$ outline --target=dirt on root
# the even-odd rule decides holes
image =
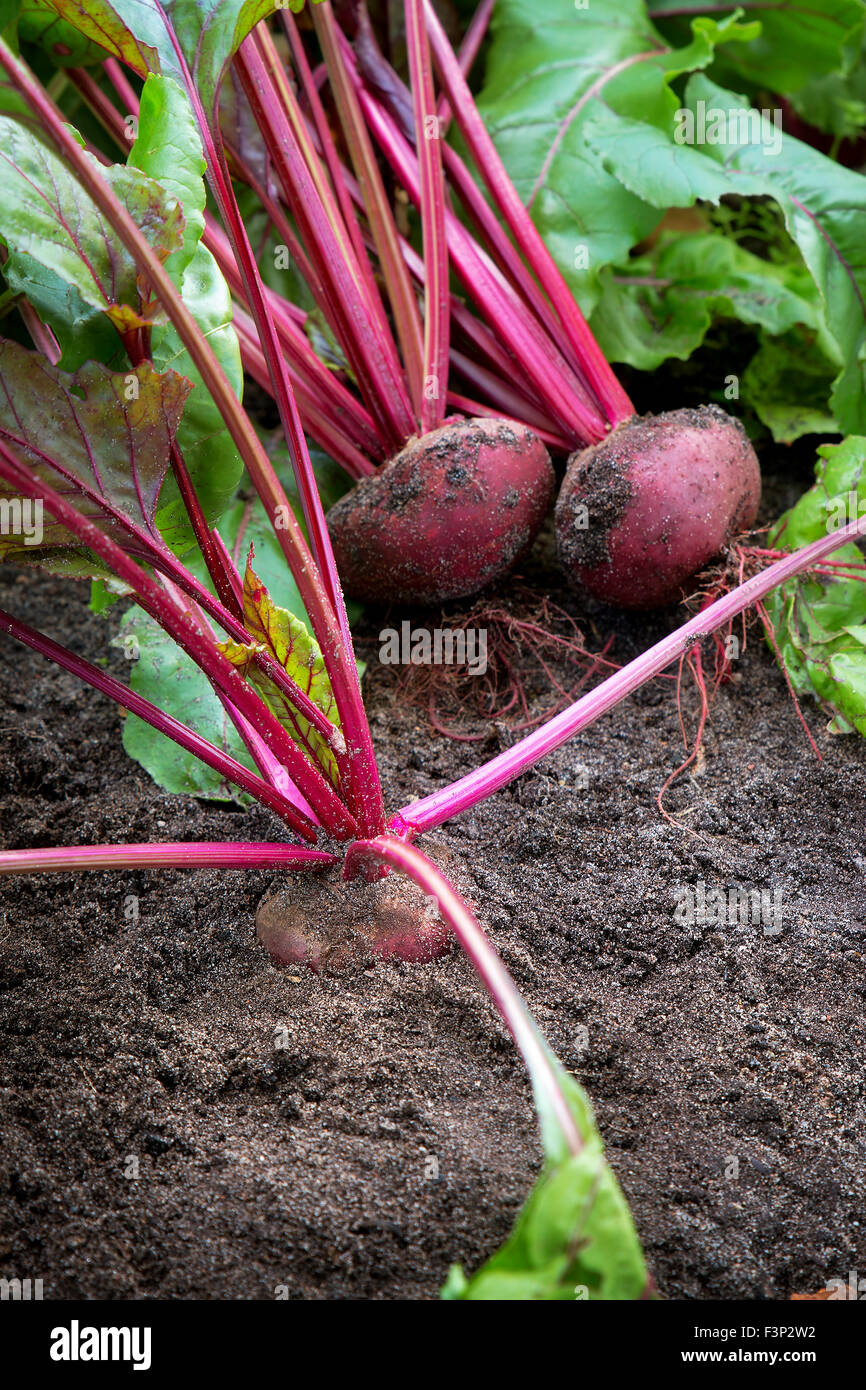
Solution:
[[[385,963],[337,978],[273,966],[254,938],[255,907],[281,876],[267,872],[152,871],[4,880],[0,884],[0,1276],[43,1278],[45,1298],[261,1299],[434,1298],[453,1260],[473,1269],[502,1242],[540,1166],[528,1083],[513,1048],[464,957],[454,954],[424,965]],[[657,681],[502,793],[437,832],[456,858],[490,934],[561,1059],[585,1083],[664,1298],[784,1299],[866,1266],[863,1078],[866,944],[865,743],[829,735],[815,706],[805,710],[824,760],[810,752],[777,669],[756,636],[714,704],[703,762],[666,800],[682,826],[661,819],[654,797],[683,752],[672,683]],[[122,751],[114,707],[5,638],[0,649],[0,843],[7,847],[124,840],[282,838],[270,813],[164,795]],[[511,739],[502,725],[471,748],[434,736],[421,713],[400,703],[394,674],[376,665],[378,615],[364,629],[372,728],[391,809],[444,784]],[[106,621],[88,613],[84,588],[0,570],[0,603],[122,674],[123,657],[107,647]],[[676,907],[701,886],[773,892],[784,905],[781,927],[688,923]],[[622,662],[672,626],[672,614],[621,618],[567,597],[556,591],[590,632],[618,631],[614,657]]]

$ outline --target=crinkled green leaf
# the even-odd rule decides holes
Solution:
[[[726,194],[773,198],[781,208],[787,228],[817,286],[826,338],[834,344],[840,369],[832,392],[831,407],[843,430],[866,430],[866,398],[864,368],[866,357],[866,242],[861,234],[866,205],[866,180],[764,122],[762,141],[740,143],[737,114],[747,108],[746,99],[717,87],[701,74],[688,82],[685,107],[699,120],[699,102],[705,115],[718,111],[717,143],[677,144],[673,125],[665,131],[646,121],[621,118],[608,110],[598,110],[588,124],[587,137],[608,170],[635,195],[658,208],[691,205],[700,200],[716,203]]]
[[[705,66],[711,60],[717,43],[741,42],[756,32],[728,17],[719,23],[703,17],[694,27],[691,39],[680,52],[670,52],[649,20],[643,0],[595,0],[586,8],[577,9],[572,0],[545,0],[545,4],[529,5],[523,0],[497,0],[492,19],[492,37],[479,107],[516,187],[586,313],[590,312],[600,294],[599,274],[605,265],[622,263],[633,246],[651,231],[660,218],[651,206],[605,170],[584,136],[587,117],[602,103],[622,115],[668,127],[679,102],[670,84],[680,73]]]
[[[836,729],[855,729],[866,736],[866,573],[858,580],[856,570],[851,577],[799,577],[767,596],[766,605],[786,668],[798,694],[811,693],[836,712]],[[771,538],[776,545],[795,550],[866,514],[866,437],[852,437],[840,444],[820,447],[816,484],[780,519]],[[832,554],[831,560],[856,566],[865,563],[860,547],[849,543]]]
[[[710,16],[691,22],[691,42],[677,51],[665,47],[641,0],[598,0],[578,11],[566,0],[529,8],[517,0],[500,0],[494,12],[493,37],[480,106],[510,173],[586,313],[598,308],[592,323],[610,356],[647,369],[669,355],[685,357],[695,349],[716,314],[732,314],[760,327],[764,338],[775,331],[754,315],[761,294],[731,283],[731,267],[718,263],[718,299],[711,283],[689,285],[689,274],[672,286],[636,285],[647,258],[635,265],[628,257],[669,208],[718,203],[725,195],[775,200],[782,212],[791,249],[786,273],[770,267],[765,274],[772,301],[790,306],[786,288],[812,307],[802,324],[818,328],[823,351],[836,357],[836,380],[827,409],[842,431],[866,431],[866,243],[860,232],[866,210],[866,180],[780,132],[771,120],[754,129],[748,99],[720,88],[698,71],[709,63],[759,52],[755,27],[704,28]],[[685,109],[697,120],[699,103],[724,115],[729,138],[721,143],[679,143]],[[836,62],[841,51],[859,43],[863,4],[841,3],[833,9],[848,18],[820,61]],[[802,260],[814,284],[811,292],[789,281]],[[684,99],[670,84],[671,74],[692,68]],[[652,254],[676,257],[679,253],[666,247]],[[771,11],[753,15],[765,24]]]
[[[441,1295],[447,1300],[515,1301],[635,1300],[647,1295],[649,1284],[644,1258],[631,1215],[615,1175],[605,1159],[602,1141],[588,1099],[579,1084],[554,1062],[558,1080],[583,1140],[583,1148],[577,1156],[568,1155],[552,1133],[549,1115],[541,1130],[545,1145],[545,1166],[506,1243],[471,1278],[457,1266],[453,1267]]]
[[[721,51],[713,76],[723,80],[747,80],[760,89],[786,94],[797,91],[815,76],[832,72],[847,65],[862,36],[866,7],[860,0],[786,0],[782,3],[766,4],[759,0],[740,0],[739,8],[747,18],[757,19],[759,31],[749,43]],[[682,0],[653,0],[651,7],[656,22],[675,40],[680,40],[684,22],[679,20],[673,27],[664,23],[666,11],[683,10]],[[717,4],[695,5],[695,11],[717,12]]]
[[[11,253],[4,272],[15,291],[25,293],[55,331],[65,352],[63,366],[79,366],[82,360],[78,334],[90,344],[90,331],[103,332],[105,316],[119,329],[141,324],[136,268],[133,261],[100,212],[66,166],[32,129],[12,117],[0,114],[0,169],[3,175],[0,202],[0,238]],[[183,222],[180,204],[154,181],[125,166],[113,166],[101,172],[158,254],[164,259],[181,246]]]
[[[765,340],[743,374],[740,385],[740,399],[750,406],[779,443],[790,443],[807,434],[831,434],[837,432],[838,426],[828,404],[837,367],[824,353],[814,334],[792,332],[782,337]]]
[[[145,530],[151,529],[159,491],[168,462],[169,451],[190,385],[174,373],[159,374],[147,363],[118,374],[91,362],[72,375],[50,365],[45,358],[14,343],[0,340],[0,435],[34,471],[127,550],[135,554],[135,547],[125,532],[102,513],[97,501],[84,498],[76,479],[124,513]],[[76,539],[44,511],[42,539],[33,550],[77,545]],[[22,549],[20,538],[0,533],[0,553]],[[0,496],[13,497],[16,491],[8,484],[0,482]]]
[[[592,329],[610,362],[624,362],[651,371],[668,357],[686,359],[700,345],[717,316],[733,317],[758,326],[768,334],[783,334],[796,324],[815,325],[819,312],[812,279],[799,257],[794,263],[774,263],[761,258],[719,232],[709,231],[666,236],[645,256],[631,260],[626,271],[605,271],[602,277],[603,292],[592,319]]]
[[[339,781],[339,769],[333,753],[321,734],[299,715],[283,693],[252,661],[257,652],[268,653],[336,728],[340,727],[339,716],[321,650],[303,622],[286,609],[273,602],[267,588],[252,568],[252,545],[243,580],[243,601],[244,623],[252,641],[244,645],[231,639],[221,643],[221,649],[228,659],[243,672],[293,739],[316,760],[335,786]]]

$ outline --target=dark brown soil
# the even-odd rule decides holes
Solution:
[[[0,1133],[0,1275],[43,1278],[46,1297],[263,1299],[434,1298],[453,1259],[473,1268],[502,1241],[538,1169],[539,1153],[529,1091],[520,1063],[465,959],[455,954],[420,965],[383,964],[337,979],[273,967],[253,936],[255,907],[277,876],[262,872],[168,871],[4,880],[0,892]],[[866,927],[865,743],[826,735],[819,710],[806,710],[825,760],[818,764],[803,738],[778,672],[757,637],[715,704],[700,773],[677,787],[668,802],[694,834],[661,820],[654,796],[682,755],[672,683],[658,681],[497,797],[438,832],[457,858],[493,939],[562,1060],[587,1085],[661,1292],[666,1298],[781,1299],[866,1267],[863,1073]],[[4,639],[0,651],[0,840],[6,847],[164,838],[280,838],[270,814],[165,796],[121,751],[118,712],[63,673]],[[468,747],[433,737],[419,712],[395,702],[393,675],[375,666],[377,620],[367,626],[372,726],[391,808],[437,787],[501,746],[506,730]],[[84,589],[0,570],[0,602],[92,657],[108,654],[106,623],[88,613]],[[673,915],[680,887],[697,885],[784,890],[787,916],[778,936],[754,926],[686,926]],[[671,617],[616,618],[619,661],[662,632]],[[614,620],[596,611],[601,637]]]

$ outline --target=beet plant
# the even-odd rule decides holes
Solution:
[[[246,185],[274,226],[345,369],[339,377],[318,358],[309,337],[313,317],[264,286],[279,347],[291,371],[303,427],[358,485],[329,510],[328,524],[342,581],[351,597],[366,600],[412,600],[430,603],[470,594],[503,575],[530,546],[550,505],[556,482],[544,442],[529,425],[545,419],[514,404],[507,418],[449,388],[452,299],[445,228],[446,197],[439,140],[423,141],[419,169],[425,253],[419,258],[398,230],[344,52],[345,40],[327,3],[312,10],[355,173],[342,164],[294,18],[285,9],[280,15],[304,105],[289,82],[271,33],[262,27],[239,46],[220,107],[220,132],[228,169]],[[255,326],[262,306],[248,291],[229,239],[210,217],[203,236],[238,299],[237,323],[246,368],[286,413],[282,384],[274,376]],[[437,120],[430,60],[421,4],[406,5],[415,101],[413,118],[422,130]],[[72,75],[79,92],[123,149],[126,120],[88,72],[76,67]],[[105,71],[118,96],[139,116],[137,96],[110,61]],[[490,339],[482,323],[463,317],[463,330]]]
[[[169,663],[153,680],[153,700],[4,611],[1,629],[101,692],[177,749],[183,768],[200,765],[271,810],[283,836],[271,842],[93,845],[2,851],[0,872],[8,874],[179,866],[263,867],[315,876],[322,907],[290,922],[262,914],[260,935],[273,956],[321,969],[388,955],[416,962],[443,950],[453,936],[467,954],[528,1065],[546,1164],[509,1241],[475,1277],[454,1270],[444,1291],[449,1298],[641,1298],[651,1288],[632,1221],[582,1090],[556,1061],[474,913],[417,839],[500,789],[713,633],[796,577],[820,574],[822,562],[866,531],[862,516],[819,536],[738,586],[535,731],[450,785],[389,813],[384,805],[334,553],[274,305],[265,290],[234,191],[219,121],[219,84],[236,50],[246,48],[253,76],[270,51],[264,28],[247,37],[271,6],[230,1],[214,9],[190,0],[170,4],[51,0],[57,14],[143,78],[138,134],[126,164],[112,164],[86,145],[16,50],[14,29],[0,41],[0,151],[5,169],[0,221],[10,327],[18,334],[0,341],[0,494],[5,516],[39,517],[41,530],[3,527],[2,558],[100,582],[103,593],[127,595],[145,624],[120,635],[151,634],[198,672],[216,711],[207,733],[169,709],[173,682]],[[253,338],[277,400],[294,474],[293,495],[284,487],[239,396],[239,349],[231,327],[230,278],[249,307]],[[275,582],[263,583],[245,517],[228,531],[235,455],[257,496],[284,565]],[[348,936],[326,930],[335,897],[353,891],[373,929]],[[234,267],[225,280],[206,242],[205,173]],[[397,424],[384,361],[374,353],[369,366],[383,428]],[[324,421],[334,400],[307,356],[306,389]],[[443,363],[445,344],[428,321],[423,363]],[[587,347],[570,296],[557,310]],[[422,416],[427,452],[441,424],[437,409]],[[420,33],[420,6],[408,1],[409,32]],[[420,159],[414,175],[421,190],[433,174]],[[403,135],[392,144],[406,160],[417,158]],[[214,731],[231,726],[237,757]],[[427,261],[428,282],[435,279],[441,247]],[[420,71],[421,108],[429,108],[429,84]],[[457,529],[458,556],[473,543]]]
[[[737,423],[722,410],[674,412],[643,421],[607,363],[574,297],[514,188],[475,105],[463,72],[476,52],[492,7],[482,6],[458,58],[428,1],[405,6],[410,85],[406,88],[379,51],[364,4],[344,6],[341,26],[327,0],[310,10],[349,168],[331,126],[294,17],[280,12],[297,91],[293,90],[273,38],[262,28],[241,45],[231,68],[231,100],[220,103],[221,131],[229,165],[265,210],[329,333],[345,380],[327,372],[312,347],[309,317],[273,290],[266,291],[283,351],[292,371],[303,425],[357,483],[327,514],[339,572],[349,596],[364,600],[433,603],[474,593],[506,573],[528,548],[547,511],[555,483],[546,448],[571,456],[557,518],[558,548],[567,573],[596,595],[627,606],[658,604],[681,597],[685,584],[737,532],[754,523],[760,492],[758,461]],[[281,408],[281,395],[246,313],[252,308],[226,239],[214,224],[204,235],[240,301],[245,364]],[[423,257],[400,234],[377,161],[377,148],[419,212]],[[87,73],[75,71],[79,91],[122,146],[125,120]],[[451,111],[494,206],[490,207],[457,149],[441,137]],[[706,487],[684,486],[697,441],[709,476]],[[474,305],[475,313],[450,289],[449,268]],[[108,67],[117,94],[134,107],[136,98]],[[443,89],[434,91],[431,50]],[[454,198],[463,205],[468,225],[454,212]],[[642,583],[635,584],[634,555],[642,566]]]
[[[642,422],[604,357],[569,287],[524,207],[478,112],[464,73],[476,52],[493,7],[481,6],[459,55],[453,52],[431,3],[406,8],[410,87],[406,88],[378,49],[365,4],[343,6],[343,26],[338,28],[328,2],[312,11],[331,91],[357,178],[341,164],[294,23],[286,17],[295,72],[313,116],[305,128],[309,169],[320,188],[333,176],[335,225],[339,192],[346,206],[343,246],[362,240],[354,204],[367,216],[383,282],[401,287],[390,294],[399,329],[408,264],[425,294],[425,388],[446,378],[449,357],[447,263],[476,310],[451,295],[452,331],[462,346],[451,354],[451,378],[462,377],[475,409],[491,416],[505,409],[555,450],[571,455],[557,518],[557,538],[566,571],[597,596],[637,606],[678,598],[686,581],[736,532],[754,523],[760,492],[758,461],[738,424],[722,411],[667,413],[659,423]],[[512,564],[538,527],[548,484],[540,447],[512,425],[486,426],[489,448],[478,452],[479,424],[466,425],[478,463],[468,478],[460,435],[451,429],[411,443],[396,460],[341,499],[328,517],[341,574],[349,592],[370,599],[433,601],[473,592]],[[370,138],[419,212],[425,255],[421,262],[389,221]],[[241,70],[266,151],[278,162],[261,111],[280,100],[275,84],[255,90]],[[697,438],[714,485],[683,488]],[[476,166],[481,188],[454,144],[441,138],[451,116]],[[641,538],[642,582],[636,585],[632,554],[621,555],[623,533]],[[428,42],[442,88],[436,100],[429,69]],[[461,560],[454,561],[453,546],[465,541]],[[294,111],[290,122],[299,129],[303,112]],[[340,337],[338,317],[330,315],[334,335]],[[450,392],[455,404],[467,404],[465,396]],[[454,200],[462,204],[465,221],[455,213]],[[480,500],[475,515],[466,493]],[[649,444],[664,435],[664,450]]]
[[[571,455],[557,513],[557,539],[565,571],[600,598],[637,607],[681,598],[694,574],[755,518],[759,497],[758,460],[737,421],[721,406],[739,398],[785,442],[814,425],[862,433],[863,267],[854,213],[864,206],[864,182],[789,137],[772,117],[702,76],[709,69],[754,71],[766,51],[759,18],[717,17],[713,7],[672,8],[606,0],[578,12],[569,0],[528,8],[517,0],[480,4],[459,53],[454,53],[430,0],[423,5],[424,29],[440,86],[433,122],[417,28],[407,27],[411,86],[406,88],[379,50],[364,2],[341,4],[339,29],[327,4],[313,11],[324,60],[316,78],[327,82],[357,178],[345,168],[321,114],[306,121],[312,161],[318,155],[347,206],[347,227],[358,209],[367,219],[356,236],[377,249],[380,280],[390,285],[395,230],[388,224],[367,143],[369,135],[418,213],[425,246],[446,243],[454,281],[474,309],[452,292],[451,400],[520,419],[554,451]],[[731,375],[704,411],[688,408],[641,420],[604,357],[646,369],[693,352],[719,314],[759,328],[763,344],[743,379]],[[359,569],[382,573],[383,515],[401,517],[405,473],[392,507],[385,488],[365,507],[351,493],[334,512],[345,575],[360,585]],[[834,0],[831,14],[811,18],[822,65],[841,61],[864,21],[860,0]],[[806,40],[794,17],[769,15],[774,77],[802,75]],[[746,238],[720,234],[733,197],[748,203],[769,241],[765,254],[745,249]],[[322,105],[295,30],[291,62],[311,114]],[[466,78],[492,15],[494,34],[477,103]],[[679,237],[665,230],[665,210],[698,207],[691,231]],[[418,288],[429,287],[429,264],[397,238]],[[809,388],[823,397],[820,409],[804,407],[802,372],[828,373]],[[433,147],[448,195],[442,215],[439,181],[425,176]],[[639,259],[634,250],[649,240],[654,248]],[[424,598],[418,573],[410,597]],[[346,524],[358,506],[360,527]],[[441,139],[450,121],[456,137]]]

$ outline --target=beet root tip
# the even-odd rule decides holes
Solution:
[[[716,406],[708,406],[625,420],[604,440],[575,454],[570,460],[555,509],[558,556],[568,576],[588,593],[603,601],[629,608],[647,608],[674,602],[686,596],[688,581],[722,550],[732,537],[754,525],[760,500],[761,486],[759,462],[741,424]]]

